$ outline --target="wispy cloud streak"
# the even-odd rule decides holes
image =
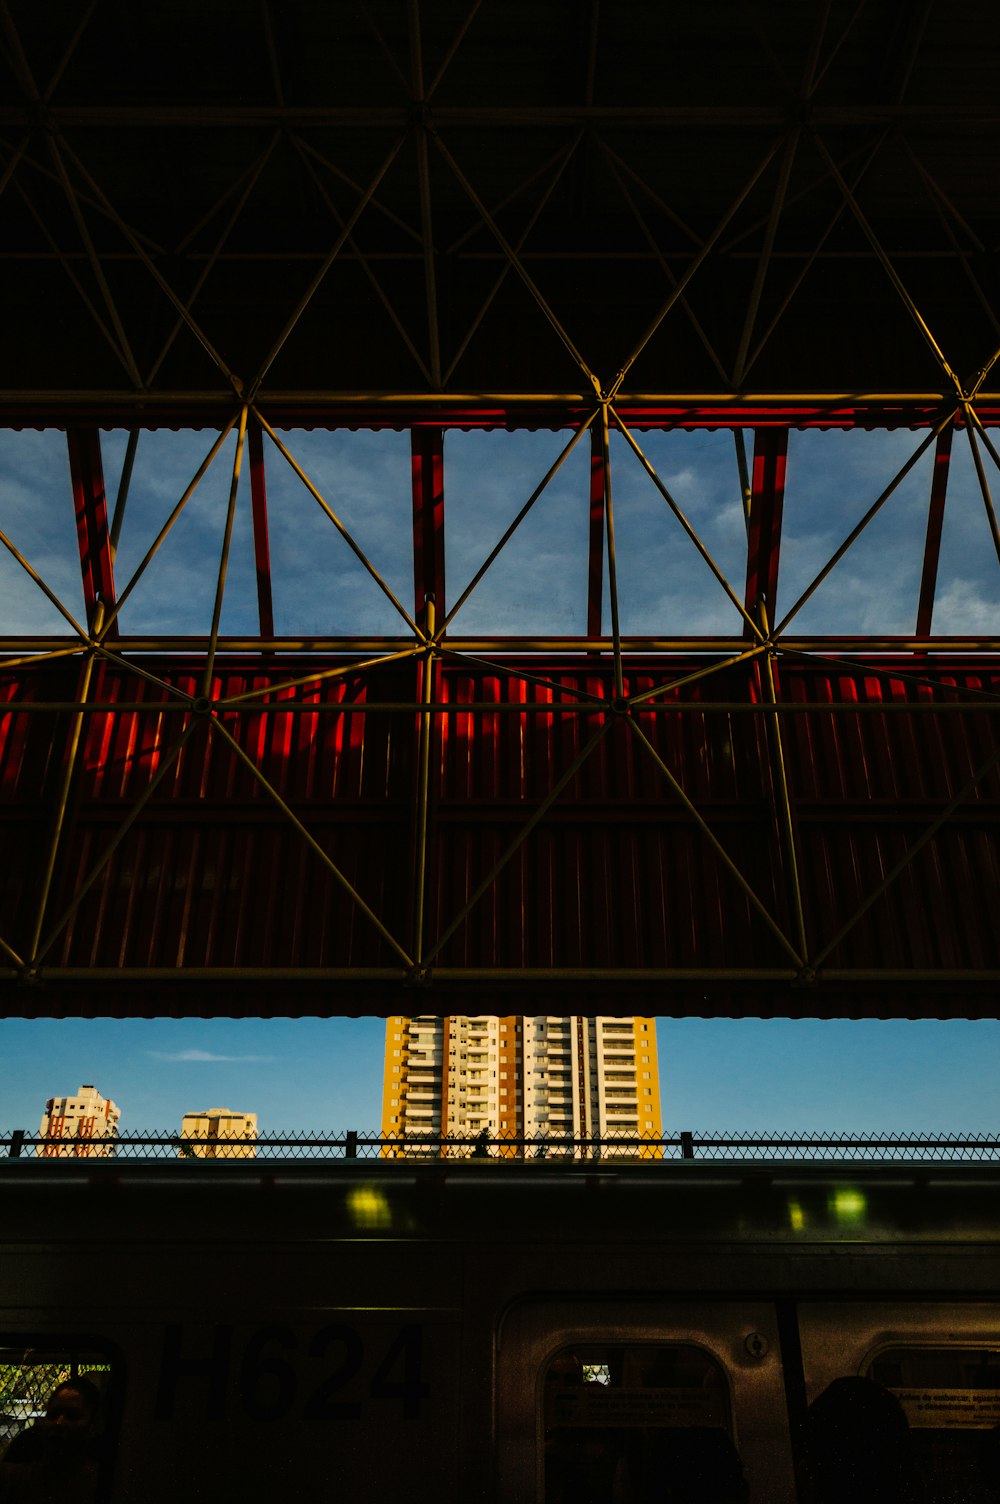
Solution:
[[[149,1051],[145,1052],[153,1058],[172,1063],[268,1063],[274,1060],[274,1055],[231,1055],[219,1054],[199,1049],[193,1048],[174,1052]]]

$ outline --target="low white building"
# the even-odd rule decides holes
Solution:
[[[227,1108],[216,1108],[185,1114],[182,1121],[180,1154],[206,1158],[254,1158],[256,1152],[257,1114],[237,1112]]]
[[[36,1150],[38,1157],[108,1157],[113,1154],[120,1110],[112,1100],[103,1098],[93,1084],[83,1084],[74,1096],[54,1097],[47,1100],[39,1132],[40,1142]]]

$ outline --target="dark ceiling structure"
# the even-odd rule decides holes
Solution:
[[[575,1012],[974,1016],[996,1012],[1000,883],[1000,630],[980,615],[963,634],[936,632],[937,580],[954,452],[971,457],[987,555],[1000,567],[995,426],[1000,419],[1000,118],[996,6],[923,0],[724,0],[700,8],[629,0],[292,0],[202,4],[0,0],[0,424],[10,432],[63,429],[83,610],[28,549],[13,482],[0,495],[0,543],[62,619],[60,633],[13,624],[0,635],[0,998],[15,1013]],[[573,455],[589,466],[577,513],[587,538],[586,627],[575,634],[462,631],[461,609]],[[790,607],[776,610],[790,435],[827,429],[912,430],[912,452],[857,501],[856,519]],[[273,476],[287,465],[393,612],[393,631],[282,631],[275,615]],[[616,556],[615,477],[621,454],[637,465],[734,618],[729,630],[624,630],[631,582]],[[304,459],[303,431],[403,429],[411,440],[412,592],[394,589]],[[559,430],[564,454],[529,489],[461,592],[446,567],[448,435],[464,429]],[[920,564],[908,631],[803,634],[798,615],[925,460],[929,479],[918,521]],[[229,477],[218,514],[216,585],[203,631],[128,631],[122,610],[219,454]],[[746,543],[739,575],[725,572],[644,437],[672,429],[728,431]],[[165,508],[140,565],[126,576],[117,550],[135,455],[153,430],[200,431],[204,464]],[[256,631],[222,631],[232,537],[243,514],[253,530]],[[128,430],[126,458],[112,485],[108,430]]]

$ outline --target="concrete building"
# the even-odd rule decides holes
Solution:
[[[75,1096],[55,1097],[47,1100],[38,1135],[44,1141],[37,1146],[38,1157],[110,1157],[113,1153],[120,1111],[113,1101],[103,1098],[93,1084],[83,1084]]]
[[[180,1154],[206,1158],[255,1158],[258,1116],[254,1113],[235,1112],[225,1107],[185,1114],[182,1121]]]
[[[475,1138],[482,1133],[492,1139],[628,1138],[658,1139],[662,1133],[655,1026],[653,1018],[486,1016],[413,1017],[395,1016],[387,1020],[383,1099],[382,1131],[385,1136]]]

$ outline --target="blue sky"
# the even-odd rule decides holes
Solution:
[[[456,618],[455,631],[580,633],[586,630],[589,440],[585,435]],[[275,618],[278,633],[398,632],[400,618],[277,450],[265,439]],[[735,610],[620,436],[611,435],[621,623],[624,633],[718,632],[736,628]],[[809,430],[790,434],[778,608],[785,612],[925,436],[927,431]],[[405,432],[314,431],[280,436],[404,604],[413,604],[409,437]],[[796,619],[796,630],[806,633],[910,632],[914,629],[933,449],[922,457]],[[452,431],[445,441],[447,590],[453,602],[568,440],[569,432]],[[60,431],[0,431],[0,525],[78,619],[83,610],[64,435]],[[231,434],[121,614],[123,631],[206,633],[210,624],[235,437]],[[729,431],[639,432],[637,440],[740,597],[745,573],[745,535],[733,436]],[[944,634],[993,630],[1000,607],[1000,577],[966,435],[955,436],[933,627]],[[120,592],[217,437],[214,432],[162,430],[141,435],[116,564]],[[248,487],[244,465],[222,619],[222,632],[256,631],[256,593]],[[0,549],[0,631],[66,631],[63,618],[5,549]],[[127,435],[117,430],[102,435],[109,500],[114,502]]]
[[[122,1131],[176,1130],[184,1112],[219,1106],[258,1113],[261,1131],[376,1131],[379,1123],[384,1022],[372,1019],[156,1019],[0,1021],[0,1135],[18,1127],[37,1131],[45,1099],[90,1082],[122,1108]],[[674,1131],[849,1132],[903,1131],[1000,1133],[1000,1021],[659,1020],[658,1032],[665,1127]]]

